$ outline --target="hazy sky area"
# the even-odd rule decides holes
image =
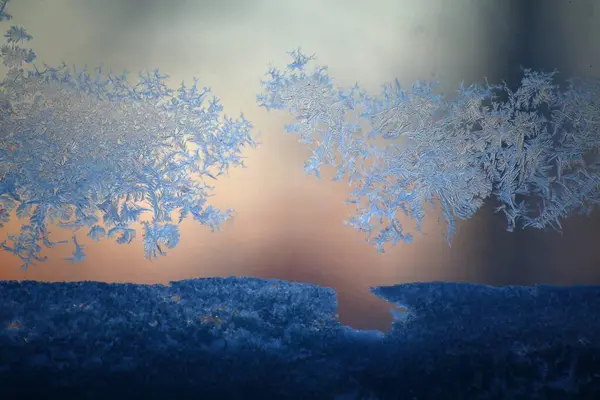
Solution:
[[[600,283],[600,212],[590,217],[574,216],[563,222],[564,232],[530,230],[506,233],[504,216],[493,214],[491,203],[481,209],[473,219],[460,223],[451,248],[445,243],[445,224],[436,224],[441,212],[431,211],[424,226],[425,235],[415,234],[415,242],[386,248],[386,254],[377,254],[375,247],[366,243],[364,234],[342,224],[355,210],[344,203],[349,191],[347,183],[330,181],[334,170],[325,170],[321,181],[304,173],[303,165],[311,152],[296,137],[283,134],[283,125],[292,119],[283,112],[269,112],[257,106],[255,98],[269,63],[283,68],[288,62],[287,52],[301,45],[304,52],[316,54],[318,63],[329,66],[330,75],[338,85],[358,84],[375,94],[381,85],[397,77],[407,87],[419,79],[441,81],[441,91],[450,92],[461,83],[507,80],[513,86],[520,78],[519,66],[562,70],[562,77],[600,74],[600,2],[589,0],[556,1],[480,0],[259,0],[20,0],[9,3],[7,11],[35,37],[29,44],[39,57],[35,63],[88,65],[92,69],[100,64],[116,72],[158,68],[171,76],[170,85],[174,88],[196,76],[220,98],[226,114],[237,117],[241,110],[262,134],[260,147],[246,151],[248,169],[235,169],[217,182],[212,204],[223,209],[233,208],[239,213],[216,234],[190,218],[181,224],[181,243],[153,263],[144,258],[140,229],[132,245],[120,245],[106,239],[97,244],[86,238],[83,229],[77,239],[86,246],[87,260],[73,265],[64,260],[73,250],[73,243],[42,251],[50,259],[25,271],[19,270],[20,260],[8,252],[0,252],[0,279],[30,279],[48,281],[98,281],[152,283],[200,277],[240,275],[303,281],[334,288],[338,292],[341,321],[358,328],[387,329],[392,324],[387,304],[368,293],[368,287],[414,281],[465,281],[498,285],[545,283],[559,284]],[[15,218],[0,233],[0,241],[20,230]],[[69,239],[73,232],[51,227],[51,239]],[[3,22],[0,29],[7,30],[11,23]]]

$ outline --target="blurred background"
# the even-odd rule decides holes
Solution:
[[[346,182],[330,182],[335,171],[324,169],[321,181],[304,173],[303,166],[311,151],[283,132],[283,125],[292,119],[283,112],[269,112],[256,106],[255,98],[269,63],[282,68],[288,63],[287,52],[299,46],[308,54],[316,53],[318,64],[327,65],[335,85],[350,86],[356,82],[373,94],[396,77],[407,87],[419,79],[440,81],[442,91],[450,93],[464,80],[466,84],[481,82],[486,76],[493,84],[505,79],[513,88],[521,80],[520,66],[561,71],[560,79],[576,76],[599,76],[600,60],[600,2],[592,0],[452,0],[314,0],[292,1],[262,0],[22,0],[10,2],[6,11],[35,38],[29,44],[38,56],[36,64],[57,65],[61,62],[94,68],[100,64],[116,72],[157,68],[171,76],[170,85],[175,88],[196,76],[220,98],[227,114],[236,118],[242,111],[261,133],[262,146],[246,151],[248,169],[233,169],[228,177],[219,178],[211,203],[222,209],[234,208],[238,214],[215,234],[190,218],[181,224],[181,243],[167,255],[151,262],[144,258],[140,229],[132,245],[119,245],[106,239],[96,244],[80,233],[78,240],[86,246],[87,259],[75,265],[63,260],[73,252],[73,243],[42,251],[50,259],[25,271],[19,269],[20,259],[0,250],[0,279],[52,281],[93,281],[155,283],[199,277],[242,275],[306,282],[334,288],[338,294],[340,320],[356,328],[388,330],[391,325],[390,306],[369,293],[369,287],[416,281],[464,281],[496,285],[545,283],[554,284],[600,283],[600,213],[587,217],[573,216],[563,222],[564,232],[530,230],[506,233],[504,216],[493,214],[493,204],[485,205],[473,219],[459,223],[451,248],[445,243],[445,225],[437,221],[442,214],[433,209],[426,219],[423,235],[416,233],[414,243],[387,247],[384,255],[364,241],[365,235],[341,224],[355,211],[344,203],[350,189]],[[0,232],[0,241],[19,231],[19,221],[14,218]],[[51,226],[51,239],[69,239],[73,232]],[[3,22],[0,29],[7,30],[11,23]]]

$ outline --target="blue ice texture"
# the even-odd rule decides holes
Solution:
[[[293,61],[282,70],[270,67],[256,102],[268,110],[285,110],[293,116],[293,122],[284,126],[286,133],[298,135],[301,142],[310,147],[313,153],[305,163],[305,171],[320,178],[320,167],[335,166],[337,170],[334,180],[346,179],[353,188],[349,202],[357,205],[357,213],[344,223],[368,234],[367,240],[381,252],[385,243],[412,242],[413,236],[405,231],[397,217],[399,211],[416,222],[416,229],[420,231],[428,202],[433,207],[437,198],[447,224],[447,243],[451,244],[457,219],[468,220],[490,197],[498,202],[496,212],[504,213],[511,233],[516,227],[551,228],[561,231],[561,219],[575,210],[588,215],[600,200],[600,97],[600,79],[571,79],[561,88],[555,81],[556,71],[546,73],[524,68],[520,86],[514,91],[507,84],[461,85],[453,96],[445,96],[436,91],[437,82],[418,82],[406,90],[398,82],[383,85],[380,95],[371,96],[357,84],[349,88],[335,87],[326,66],[308,68],[315,55],[307,56],[298,48],[289,53]]]
[[[305,163],[305,171],[320,178],[321,166],[337,166],[336,180],[347,179],[352,188],[350,202],[358,211],[343,223],[368,234],[367,240],[383,253],[385,243],[411,242],[414,236],[401,225],[399,211],[414,221],[419,232],[428,206],[438,201],[447,224],[447,241],[449,245],[456,230],[456,220],[468,220],[489,198],[497,202],[496,211],[505,214],[509,231],[526,227],[562,229],[560,220],[574,211],[589,214],[600,199],[599,151],[600,81],[592,79],[570,79],[562,88],[554,81],[558,71],[542,72],[525,69],[520,86],[514,91],[505,84],[461,85],[452,97],[436,92],[436,83],[417,82],[409,89],[402,88],[398,80],[384,86],[379,96],[370,95],[356,84],[349,88],[335,88],[325,66],[308,67],[315,57],[304,55],[299,48],[290,53],[292,60],[283,71],[271,66],[256,101],[263,108],[287,110],[295,118],[284,130],[297,135],[314,152]],[[24,28],[13,25],[7,30],[0,54],[7,71],[0,85],[0,227],[8,222],[13,211],[19,219],[28,218],[18,234],[11,234],[0,246],[23,260],[22,269],[44,259],[41,245],[52,247],[66,241],[51,241],[48,223],[78,231],[84,228],[92,241],[108,238],[125,245],[134,241],[137,232],[129,225],[141,222],[145,257],[152,259],[175,247],[180,239],[178,225],[188,216],[216,231],[235,211],[218,209],[206,202],[214,187],[208,184],[234,167],[245,167],[242,150],[259,144],[252,136],[253,125],[241,115],[237,120],[224,115],[218,97],[211,97],[209,88],[198,88],[198,79],[175,90],[167,86],[167,77],[158,70],[138,72],[138,83],[130,83],[126,70],[119,76],[98,67],[95,74],[68,65],[37,67],[35,53],[24,44],[33,38]],[[84,245],[73,235],[74,254],[67,259],[73,263],[85,259]],[[0,22],[12,18],[4,10],[8,0],[0,0]],[[139,221],[147,213],[152,219]]]
[[[125,70],[121,75],[104,73],[100,65],[93,76],[85,69],[70,68],[64,63],[56,68],[46,65],[42,69],[34,64],[36,54],[22,45],[33,38],[23,28],[12,25],[5,34],[6,42],[1,48],[1,57],[7,72],[0,85],[0,228],[9,221],[11,212],[15,211],[18,218],[29,218],[29,223],[22,225],[19,235],[10,235],[0,246],[23,260],[21,268],[26,269],[35,262],[48,259],[40,254],[42,244],[50,248],[65,241],[53,241],[49,238],[48,223],[77,230],[86,229],[88,237],[95,241],[107,237],[121,244],[129,244],[136,236],[136,231],[129,227],[145,213],[152,213],[152,220],[142,221],[145,256],[150,259],[166,254],[165,248],[174,248],[180,240],[179,225],[172,223],[172,213],[179,212],[178,224],[191,214],[196,221],[215,230],[233,214],[234,210],[221,211],[206,202],[214,187],[207,182],[227,173],[230,167],[245,167],[241,151],[246,147],[254,147],[258,144],[251,135],[254,126],[242,115],[237,120],[224,115],[218,97],[211,97],[209,88],[199,88],[197,78],[189,88],[183,82],[177,91],[167,87],[167,77],[158,70],[139,72],[139,82],[131,85]],[[68,261],[75,262],[85,259],[84,247],[74,235],[72,239],[75,249]],[[0,1],[0,21],[12,19],[4,10],[8,1]]]

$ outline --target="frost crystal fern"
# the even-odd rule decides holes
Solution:
[[[397,81],[392,85],[385,85],[380,96],[371,97],[356,85],[349,89],[334,88],[325,67],[317,66],[309,74],[305,66],[314,58],[303,54],[298,49],[290,53],[293,60],[284,71],[271,68],[257,101],[264,108],[288,110],[295,118],[294,123],[285,126],[286,132],[299,134],[302,142],[312,147],[313,155],[306,161],[305,170],[318,176],[321,165],[339,166],[335,181],[347,176],[354,187],[349,202],[357,204],[357,214],[345,223],[369,234],[368,240],[382,253],[385,242],[412,241],[412,236],[404,231],[395,215],[400,211],[416,220],[420,232],[426,204],[438,199],[448,226],[447,240],[449,244],[455,231],[455,219],[470,219],[488,198],[494,196],[499,203],[497,210],[505,214],[510,232],[516,226],[542,228],[549,226],[560,229],[560,219],[574,210],[587,213],[599,202],[600,168],[598,156],[600,119],[599,82],[595,81],[571,81],[563,92],[553,83],[555,72],[545,73],[525,70],[520,88],[513,92],[505,85],[486,85],[461,86],[452,100],[434,93],[435,84],[418,82],[409,90],[404,90]],[[376,146],[372,143],[375,138],[387,140],[387,146]],[[366,130],[352,121],[352,116],[368,126]],[[372,220],[379,220],[379,226],[373,225]],[[401,138],[402,143],[388,141]]]
[[[162,248],[174,248],[179,240],[178,226],[172,223],[172,212],[179,211],[179,223],[190,214],[202,224],[209,225],[213,231],[232,214],[232,209],[223,212],[205,203],[213,188],[204,182],[205,176],[215,180],[232,166],[244,166],[241,154],[242,147],[258,145],[250,136],[252,125],[242,116],[236,120],[221,116],[222,107],[216,97],[208,100],[209,88],[197,89],[197,79],[189,89],[183,83],[176,92],[165,85],[166,77],[156,70],[139,74],[139,83],[130,86],[125,75],[104,74],[99,67],[93,76],[85,70],[70,69],[64,64],[55,69],[45,64],[43,71],[34,65],[35,52],[20,46],[32,38],[22,27],[12,26],[5,35],[6,43],[0,50],[7,73],[0,87],[0,227],[9,220],[10,212],[16,209],[17,218],[29,217],[29,224],[21,226],[20,235],[9,235],[12,246],[2,241],[1,247],[23,259],[22,268],[28,268],[33,262],[47,259],[40,256],[41,244],[51,247],[57,244],[48,238],[47,222],[74,229],[87,228],[87,236],[96,241],[106,236],[122,244],[132,242],[136,232],[128,226],[146,212],[152,212],[151,222],[143,222],[145,256],[149,258],[166,254]],[[75,262],[84,259],[83,247],[73,235],[75,250],[69,261]],[[8,0],[0,1],[0,20],[11,19],[4,10]],[[100,225],[99,213],[106,229]]]

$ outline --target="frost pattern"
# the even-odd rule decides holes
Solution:
[[[163,248],[174,248],[179,240],[178,226],[171,223],[173,212],[179,211],[179,223],[190,214],[203,225],[209,225],[213,231],[232,215],[233,210],[221,211],[205,203],[213,187],[205,183],[205,177],[215,180],[233,166],[245,167],[240,151],[245,147],[258,145],[251,137],[252,124],[242,116],[235,120],[221,114],[223,109],[217,97],[209,98],[209,88],[198,89],[196,77],[191,88],[182,83],[178,90],[169,89],[165,83],[168,78],[157,70],[140,72],[138,84],[129,85],[126,71],[122,75],[104,74],[100,66],[92,76],[86,69],[68,68],[64,63],[56,68],[45,65],[43,71],[33,64],[35,52],[20,46],[33,38],[22,27],[12,26],[5,35],[6,41],[0,51],[7,73],[0,86],[0,227],[9,221],[10,212],[16,209],[17,218],[29,218],[29,224],[23,225],[19,235],[8,235],[12,245],[2,242],[1,247],[21,258],[25,270],[35,261],[42,261],[40,242],[49,247],[64,242],[51,242],[47,222],[74,229],[88,228],[87,236],[96,241],[106,236],[122,244],[131,243],[137,233],[128,226],[139,219],[142,213],[153,213],[151,222],[143,222],[145,255],[149,258],[167,254]],[[83,247],[73,235],[74,253],[68,260],[74,262],[84,260]],[[0,21],[12,18],[4,10],[8,0],[0,2]],[[149,208],[141,207],[143,201]]]
[[[600,85],[598,80],[570,80],[563,91],[553,82],[557,71],[546,73],[525,69],[520,88],[513,92],[506,84],[461,86],[452,100],[435,92],[436,83],[417,82],[409,90],[403,89],[398,81],[384,85],[379,96],[370,96],[356,85],[348,90],[334,87],[325,67],[316,65],[310,73],[305,68],[315,56],[305,56],[299,48],[290,53],[293,60],[283,71],[270,67],[267,80],[262,81],[263,91],[257,97],[258,104],[266,108],[286,110],[294,116],[294,122],[285,126],[287,133],[299,134],[301,141],[312,148],[313,154],[305,163],[305,171],[320,178],[319,168],[324,165],[338,166],[336,180],[346,177],[354,187],[348,202],[357,204],[357,213],[344,223],[368,234],[368,241],[382,253],[385,242],[412,241],[412,235],[405,233],[396,216],[399,211],[415,220],[419,232],[425,213],[425,205],[438,199],[448,226],[447,240],[450,245],[457,219],[465,220],[472,217],[488,198],[493,197],[500,203],[495,212],[503,212],[507,219],[509,232],[518,226],[541,228],[549,226],[561,231],[560,219],[575,211],[589,213],[599,201],[600,100],[598,96]],[[375,138],[387,139],[388,145],[378,147],[372,143]],[[351,120],[353,115],[370,128],[365,130]],[[389,139],[403,138],[402,146]],[[379,227],[375,235],[376,225],[372,220],[379,220]]]

